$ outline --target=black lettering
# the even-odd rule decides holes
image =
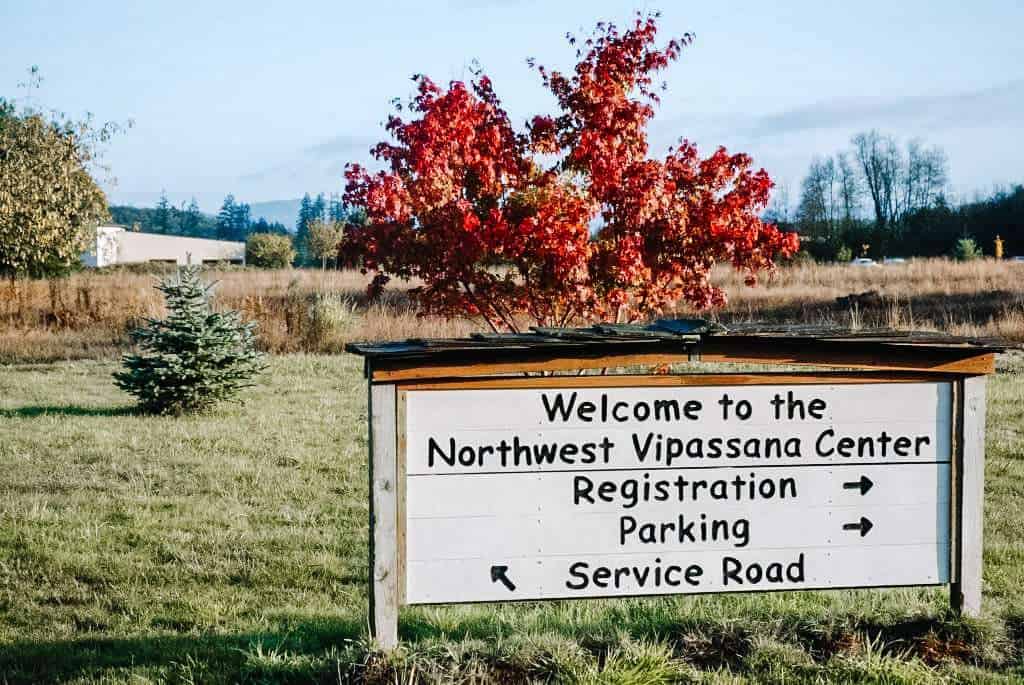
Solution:
[[[828,437],[834,437],[835,431],[830,428],[822,432],[818,437],[815,444],[816,453],[820,456],[825,457],[831,456],[834,452],[834,448],[828,448],[826,451],[822,446],[823,441]]]
[[[683,412],[686,418],[690,420],[697,420],[701,417],[699,415],[702,409],[702,403],[697,400],[688,400],[684,405]]]
[[[792,477],[782,477],[779,482],[779,498],[786,498],[787,488],[788,488],[791,497],[797,497],[796,483],[796,479]]]
[[[435,456],[440,456],[441,459],[450,466],[454,466],[456,449],[455,439],[451,437],[450,442],[451,455],[446,454],[432,436],[428,440],[428,467],[433,467],[435,464]]]
[[[826,402],[820,398],[815,398],[809,401],[807,408],[808,413],[811,417],[820,420],[824,418],[824,413],[827,408]]]
[[[588,401],[580,403],[577,413],[581,421],[590,422],[594,421],[592,416],[596,409],[596,405]]]
[[[580,590],[586,588],[589,582],[589,575],[585,572],[588,568],[588,564],[585,562],[576,562],[571,565],[569,569],[570,576],[577,576],[580,580],[578,585],[574,585],[571,579],[566,581],[566,588],[573,590]]]
[[[555,462],[557,449],[557,443],[550,443],[552,444],[542,443],[544,444],[534,445],[533,451],[534,457],[534,463],[539,464],[552,464]]]
[[[620,545],[625,545],[627,536],[635,531],[637,526],[637,522],[635,518],[631,516],[622,516],[620,519]]]
[[[792,582],[804,582],[804,565],[805,557],[804,553],[800,553],[796,561],[789,564],[786,571],[787,579]]]
[[[458,459],[460,464],[464,466],[471,466],[475,464],[477,460],[477,455],[473,448],[469,446],[463,446],[458,453]]]
[[[559,453],[559,457],[564,463],[572,464],[576,461],[573,457],[579,453],[579,446],[572,443],[568,443],[561,446]]]
[[[752,404],[747,400],[741,400],[736,403],[735,409],[736,415],[740,420],[748,420],[752,414]]]
[[[652,433],[648,433],[646,439],[641,448],[637,434],[632,434],[632,440],[635,452],[639,461],[644,463],[654,437]]]
[[[593,482],[587,477],[578,475],[574,477],[574,504],[579,505],[584,497],[588,502],[592,504],[596,503],[594,499],[590,494],[594,486]]]
[[[654,405],[654,416],[655,420],[672,421],[681,421],[681,411],[677,400],[655,400]]]
[[[749,519],[737,519],[733,524],[732,528],[731,535],[734,540],[734,547],[745,547],[749,544],[750,538],[750,531],[749,533],[750,524]]]
[[[547,393],[542,394],[542,402],[550,422],[554,422],[560,413],[562,421],[568,421],[570,417],[577,398],[577,393],[573,392],[567,406],[566,405],[562,393],[558,393],[555,397],[553,401],[549,403],[549,397]]]
[[[728,586],[732,580],[735,584],[743,585],[743,580],[740,576],[743,566],[739,560],[728,556],[722,558],[723,586]]]

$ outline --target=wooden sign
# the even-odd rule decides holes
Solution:
[[[980,611],[981,503],[984,430],[984,377],[820,372],[808,374],[715,374],[675,376],[502,377],[371,383],[371,611],[375,635],[385,648],[397,645],[397,610],[401,605],[654,595],[932,585],[950,584],[954,607],[974,616]]]
[[[404,394],[405,536],[405,599],[408,604],[765,590],[936,584],[949,582],[952,418],[952,388],[949,382],[899,384],[682,387],[626,387],[411,390]]]

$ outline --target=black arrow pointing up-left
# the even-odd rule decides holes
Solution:
[[[843,530],[860,530],[860,536],[863,537],[874,527],[873,523],[863,515],[857,523],[848,523],[843,525]]]
[[[492,582],[501,582],[510,591],[515,591],[516,587],[507,575],[508,567],[507,565],[495,565],[490,567],[490,574]]]

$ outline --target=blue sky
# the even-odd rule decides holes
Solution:
[[[391,99],[411,93],[410,75],[421,71],[440,81],[468,77],[467,67],[474,58],[484,66],[516,122],[553,107],[524,58],[567,68],[574,55],[563,39],[567,31],[583,32],[599,20],[628,21],[634,10],[661,9],[663,37],[694,31],[697,40],[665,75],[670,87],[652,127],[652,141],[662,147],[685,135],[709,152],[718,144],[751,153],[795,197],[810,157],[842,148],[853,132],[876,127],[905,139],[917,135],[948,150],[954,193],[967,197],[998,184],[1024,182],[1024,43],[1018,36],[1024,21],[1024,3],[1014,0],[963,3],[938,0],[739,2],[550,2],[527,0],[466,0],[406,2],[247,2],[221,1],[131,2],[6,0],[0,4],[0,96],[23,96],[17,87],[30,65],[39,64],[44,80],[36,102],[77,115],[91,111],[99,120],[135,120],[135,127],[110,145],[106,158],[118,183],[108,187],[111,201],[150,204],[164,187],[176,201],[195,195],[205,210],[214,210],[228,191],[249,202],[293,198],[305,191],[339,191],[345,161],[366,161],[368,147],[381,138]]]

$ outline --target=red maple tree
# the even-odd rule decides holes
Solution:
[[[725,304],[725,293],[709,281],[715,262],[728,261],[754,284],[759,271],[774,269],[774,259],[795,253],[798,238],[758,219],[773,185],[765,170],[751,171],[751,157],[719,149],[702,160],[693,144],[684,139],[662,159],[649,158],[646,128],[658,101],[652,77],[677,58],[692,38],[688,35],[656,48],[656,16],[639,16],[626,32],[603,22],[577,53],[579,60],[572,75],[535,67],[561,107],[558,116],[535,116],[522,133],[515,131],[487,76],[479,73],[469,85],[455,80],[444,90],[422,74],[414,77],[418,92],[408,107],[415,116],[410,122],[394,114],[385,126],[395,140],[378,144],[372,152],[386,167],[375,174],[355,164],[346,166],[346,202],[366,209],[367,225],[348,229],[345,248],[376,274],[369,289],[377,293],[392,276],[424,283],[412,291],[425,314],[482,316],[494,330],[518,331],[524,320],[543,326],[560,326],[579,321],[635,321],[657,315],[684,299],[699,310]]]

